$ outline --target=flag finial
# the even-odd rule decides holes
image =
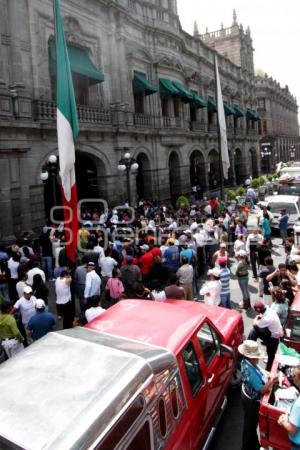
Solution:
[[[237,25],[237,16],[236,9],[233,9],[233,25]]]
[[[196,19],[194,22],[194,35],[195,37],[199,35],[199,30],[198,25]]]

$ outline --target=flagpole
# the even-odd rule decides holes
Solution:
[[[220,183],[220,194],[221,200],[224,200],[224,179],[223,166],[222,159],[221,138],[220,129],[219,114],[217,110],[217,118],[218,138],[219,159],[219,163]],[[217,76],[217,54],[215,51],[215,87],[217,106],[218,104],[218,97]]]

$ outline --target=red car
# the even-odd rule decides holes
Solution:
[[[169,413],[165,419],[164,411],[159,402],[156,410],[149,412],[153,423],[162,421],[164,430],[159,448],[174,450],[197,450],[208,447],[214,433],[216,424],[226,404],[226,392],[231,380],[236,362],[238,345],[242,342],[243,330],[243,322],[240,314],[234,311],[218,307],[206,305],[197,302],[177,301],[154,302],[133,300],[120,302],[86,326],[93,330],[132,339],[137,343],[142,342],[168,350],[174,355],[177,361],[179,380],[183,387],[183,397],[181,402],[181,410],[175,417]],[[167,392],[167,385],[162,389]],[[98,450],[102,449],[101,442]],[[155,435],[155,425],[153,429]]]

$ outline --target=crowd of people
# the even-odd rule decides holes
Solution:
[[[89,322],[123,298],[163,302],[167,299],[201,301],[213,305],[241,310],[253,308],[256,314],[247,342],[255,342],[259,337],[268,351],[266,369],[270,370],[288,312],[300,283],[300,272],[297,265],[300,261],[300,248],[295,243],[293,237],[287,237],[288,215],[283,208],[279,222],[280,233],[285,254],[283,261],[276,268],[272,255],[273,249],[271,235],[272,213],[265,206],[256,206],[257,225],[248,230],[248,215],[254,204],[227,205],[216,197],[192,202],[191,206],[183,203],[177,209],[152,202],[141,202],[136,209],[125,207],[104,211],[83,209],[76,265],[67,258],[63,225],[55,226],[49,223],[44,226],[40,237],[33,242],[27,233],[8,248],[0,246],[0,338],[8,359],[56,327],[69,328]],[[244,365],[244,403],[255,401],[257,395],[251,387],[251,358]],[[231,285],[233,277],[237,279],[241,294],[241,299],[232,298]],[[54,292],[56,303],[56,316],[48,310],[49,289]],[[251,298],[249,287],[250,275],[257,284],[257,294]],[[245,432],[252,433],[256,422],[252,415],[250,419],[245,416],[245,423],[252,422]],[[245,441],[253,442],[248,435]]]

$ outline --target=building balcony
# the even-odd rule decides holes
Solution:
[[[207,129],[207,124],[205,122],[201,122],[193,121],[191,122],[190,123],[190,127],[191,131],[206,133]]]
[[[212,134],[216,134],[218,130],[217,127],[217,125],[215,124],[208,124],[208,132]]]
[[[247,136],[256,136],[258,135],[258,131],[255,129],[247,129]]]
[[[78,118],[79,122],[83,123],[94,124],[104,124],[111,125],[112,121],[111,112],[108,110],[86,106],[82,106],[78,105],[77,108]],[[45,122],[52,122],[56,120],[56,103],[54,102],[39,100],[32,102],[34,103],[35,119],[36,121]]]
[[[134,113],[133,118],[133,122],[136,127],[147,128],[152,127],[153,125],[153,120],[152,116],[139,113]]]

